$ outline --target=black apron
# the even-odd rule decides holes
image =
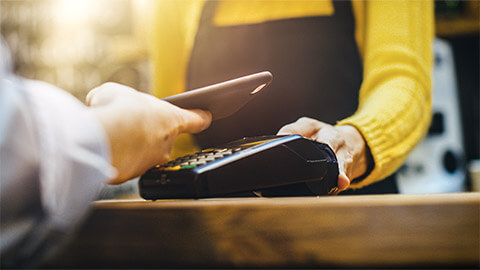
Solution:
[[[295,121],[303,115],[332,124],[353,114],[358,106],[358,95],[363,75],[362,63],[354,37],[355,23],[350,1],[333,1],[335,15],[275,20],[261,23],[233,26],[213,26],[213,19],[218,1],[207,1],[204,7],[191,56],[187,73],[187,89],[193,89],[261,71],[271,71],[274,77],[273,82],[237,113],[227,118],[213,122],[210,128],[196,135],[197,141],[202,148],[214,146],[244,137],[275,134],[284,125]]]

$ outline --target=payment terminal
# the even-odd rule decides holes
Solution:
[[[287,135],[285,136],[271,136],[249,137],[178,158],[163,165],[158,165],[150,169],[140,178],[139,185],[140,194],[144,198],[150,200],[180,198],[205,198],[231,196],[248,193],[263,194],[269,196],[282,195],[300,195],[294,192],[302,187],[302,195],[324,195],[337,193],[338,164],[335,154],[328,145],[297,135]],[[283,190],[277,194],[275,190]]]

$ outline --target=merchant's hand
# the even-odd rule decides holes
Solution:
[[[90,91],[87,97],[87,104],[95,116],[99,119],[105,130],[110,143],[112,164],[117,170],[117,176],[109,182],[113,184],[118,184],[140,175],[155,164],[167,162],[176,136],[182,132],[197,133],[207,128],[211,122],[211,113],[200,110],[185,110],[147,94],[139,92],[129,87],[114,83],[107,83]]]
[[[302,117],[295,122],[284,126],[279,130],[278,135],[298,134],[329,145],[335,153],[338,161],[339,169],[339,174],[337,186],[340,190],[346,190],[350,184],[351,180],[361,176],[365,174],[368,167],[369,157],[368,149],[362,136],[358,130],[354,127],[349,125],[333,126],[323,122],[307,117]]]

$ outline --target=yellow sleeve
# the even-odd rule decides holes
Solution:
[[[154,16],[153,20],[154,26],[154,31],[152,34],[152,45],[150,49],[151,60],[155,64],[152,78],[154,95],[158,97],[163,97],[179,93],[185,91],[186,71],[199,21],[204,2],[199,0],[177,0],[175,1],[156,1],[154,8]]]
[[[375,0],[365,2],[364,13],[364,28],[362,32],[363,37],[358,37],[363,43],[361,47],[364,67],[364,79],[360,90],[358,110],[350,117],[339,122],[339,125],[353,125],[362,133],[374,159],[374,169],[364,180],[352,184],[351,188],[359,188],[380,180],[395,172],[404,161],[409,153],[427,132],[431,118],[431,85],[432,49],[434,29],[433,1],[395,1]]]
[[[152,78],[153,86],[153,94],[160,98],[180,93],[185,91],[186,74],[188,64],[199,22],[202,9],[205,2],[204,0],[177,0],[173,1],[155,1],[153,22],[154,24],[151,43],[150,53],[152,61],[154,65]],[[180,134],[175,141],[171,157],[173,159],[199,150],[192,135],[188,134]]]

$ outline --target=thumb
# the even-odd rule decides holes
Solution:
[[[202,131],[209,127],[211,123],[212,119],[212,114],[208,111],[201,110],[197,109],[189,110],[181,109],[181,118],[183,123],[180,126],[180,133],[186,132],[187,133],[197,133]]]
[[[350,178],[347,176],[346,171],[346,165],[345,158],[342,153],[342,151],[340,151],[336,153],[337,157],[339,173],[337,183],[337,187],[338,187],[340,191],[346,190],[350,184]]]
[[[340,172],[342,173],[339,173],[337,182],[337,186],[340,191],[346,190],[350,184],[350,179],[346,176],[344,172]]]

